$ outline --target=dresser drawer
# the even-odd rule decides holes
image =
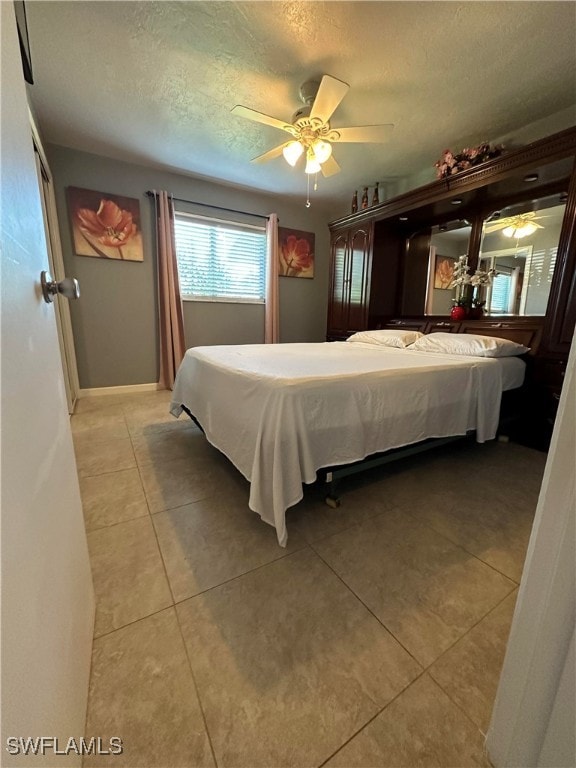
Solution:
[[[424,332],[427,324],[426,320],[422,319],[411,319],[406,319],[390,320],[381,323],[377,323],[376,328],[379,329],[387,329],[410,330]]]
[[[461,324],[461,322],[449,321],[445,321],[442,320],[438,321],[430,321],[426,324],[425,333],[427,334],[436,332],[455,333],[459,332]]]

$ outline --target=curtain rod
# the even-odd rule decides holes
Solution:
[[[270,217],[267,215],[257,214],[239,210],[193,201],[171,196],[174,201],[186,203],[233,213],[251,216],[268,220]],[[156,192],[148,190],[145,194],[150,197],[155,197]]]

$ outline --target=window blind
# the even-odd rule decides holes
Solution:
[[[531,287],[544,285],[548,285],[552,279],[557,256],[557,247],[551,247],[553,248],[543,249],[537,251],[533,251],[530,262],[530,268],[529,279]]]
[[[511,286],[511,274],[498,273],[493,279],[490,310],[493,312],[502,313],[506,313],[508,309],[509,294]]]
[[[265,294],[266,254],[266,236],[263,228],[248,224],[232,222],[185,213],[175,213],[175,236],[181,294],[183,298],[202,300],[227,301],[263,302]]]

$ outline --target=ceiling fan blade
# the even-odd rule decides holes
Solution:
[[[383,124],[379,125],[363,126],[332,129],[331,133],[329,137],[330,141],[347,142],[351,143],[355,142],[380,143],[388,141],[395,125],[391,124]],[[337,138],[332,138],[332,131],[340,136]]]
[[[328,75],[324,75],[319,86],[310,114],[310,118],[318,118],[323,122],[328,122],[333,113],[341,102],[349,89],[349,85]]]
[[[509,224],[506,222],[497,222],[492,224],[484,225],[484,233],[488,234],[504,229]]]
[[[252,159],[251,162],[256,163],[263,163],[276,158],[282,155],[283,149],[291,142],[286,142]]]
[[[331,155],[321,166],[321,170],[324,177],[328,177],[340,172],[341,170],[340,166]]]
[[[294,130],[292,125],[273,117],[256,111],[241,105],[237,105],[232,108],[231,113],[241,117],[286,131],[294,135]]]

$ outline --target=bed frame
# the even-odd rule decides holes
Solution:
[[[458,324],[428,318],[425,324],[410,318],[378,322],[379,328],[416,328],[425,334],[441,331],[447,331],[500,337],[522,344],[530,348],[530,352],[520,357],[529,365],[536,352],[542,335],[542,322],[541,318],[512,320],[469,321]],[[473,439],[475,431],[471,430],[465,435],[440,438],[431,438],[421,442],[369,456],[362,460],[346,465],[323,468],[318,471],[319,480],[326,484],[325,503],[332,508],[340,507],[341,502],[338,492],[338,483],[342,478],[390,463],[458,441]],[[507,430],[521,418],[521,409],[518,404],[522,401],[526,386],[526,380],[522,387],[503,392],[498,431],[498,439],[504,442],[508,442]]]
[[[386,464],[458,441],[469,439],[473,437],[475,431],[470,431],[465,435],[440,438],[432,438],[411,445],[372,455],[362,460],[346,465],[324,468],[318,471],[319,480],[328,486],[324,499],[326,504],[332,508],[339,508],[341,500],[338,494],[338,483],[341,478],[381,466]]]

